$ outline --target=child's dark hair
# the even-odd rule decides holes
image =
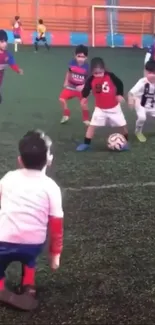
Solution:
[[[88,47],[84,45],[80,44],[82,45],[78,45],[75,50],[75,54],[77,55],[80,54],[84,54],[87,58],[88,54]]]
[[[38,20],[39,24],[43,24],[43,20],[41,19]]]
[[[0,30],[0,41],[4,41],[7,42],[8,41],[8,37],[6,31],[2,30]]]
[[[24,167],[27,169],[42,170],[47,163],[47,159],[48,153],[50,150],[52,143],[51,139],[42,131],[36,130],[32,131],[28,131],[19,142],[19,151]]]
[[[145,65],[145,70],[149,72],[155,73],[155,60],[149,60]]]
[[[102,58],[98,57],[94,57],[91,61],[90,65],[91,71],[95,68],[99,68],[98,67],[102,69],[105,69],[105,64]]]
[[[17,15],[16,17],[15,15],[15,21],[18,21],[20,18],[21,17]]]

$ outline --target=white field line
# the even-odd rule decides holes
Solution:
[[[111,189],[135,188],[142,187],[153,187],[155,186],[155,182],[136,182],[134,183],[120,183],[108,184],[97,186],[82,186],[77,188],[75,187],[70,187],[64,188],[64,191],[72,192],[87,191],[91,191]]]

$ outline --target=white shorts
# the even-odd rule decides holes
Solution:
[[[14,42],[20,44],[22,43],[22,41],[20,37],[19,35],[19,37],[17,36],[14,37]]]
[[[155,117],[155,108],[146,108],[140,105],[138,107],[138,104],[135,108],[137,117],[139,119],[144,120],[148,117],[147,116]]]
[[[121,108],[120,104],[119,103],[116,107],[109,109],[101,109],[97,107],[95,107],[95,109],[93,113],[91,121],[90,120],[90,125],[99,127],[103,126],[122,127],[126,125],[126,120]]]

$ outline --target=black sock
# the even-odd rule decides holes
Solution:
[[[129,138],[128,133],[126,134],[124,134],[125,139],[128,141]]]
[[[38,50],[38,43],[36,42],[34,43],[35,49],[37,52]]]
[[[91,141],[91,139],[86,137],[85,136],[84,143],[85,144],[90,145]]]

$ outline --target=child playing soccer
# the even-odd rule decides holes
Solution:
[[[80,45],[76,47],[75,54],[75,58],[71,60],[69,64],[68,71],[65,78],[64,84],[64,88],[60,94],[59,99],[62,108],[63,114],[61,121],[62,124],[66,123],[69,120],[70,116],[70,111],[68,107],[68,101],[74,98],[78,98],[81,101],[82,95],[81,97],[81,92],[83,88],[89,72],[89,66],[87,62],[88,53],[88,49],[85,45]],[[89,114],[87,101],[81,103],[82,115],[83,120],[84,124],[88,125],[89,123]]]
[[[95,128],[109,125],[113,127],[118,127],[120,131],[125,137],[128,141],[128,133],[127,124],[123,113],[120,104],[124,101],[123,94],[123,84],[121,80],[112,73],[106,71],[104,62],[103,62],[102,58],[93,58],[91,62],[91,69],[92,75],[88,78],[82,91],[82,104],[84,104],[88,97],[91,90],[93,94],[95,99],[95,109],[94,111],[84,139],[84,142],[77,147],[77,151],[84,151],[90,149],[91,141],[94,136]],[[128,145],[125,145],[121,150],[128,150]]]
[[[35,50],[37,53],[38,49],[38,43],[40,43],[42,41],[44,44],[47,50],[51,49],[50,48],[47,42],[46,35],[46,27],[42,19],[39,19],[37,27],[37,38],[36,36],[34,47],[35,45]]]
[[[49,228],[50,243],[49,248],[50,267],[54,270],[59,267],[63,243],[63,220],[62,199],[60,189],[54,181],[46,175],[46,169],[52,162],[51,148],[52,142],[42,131],[28,131],[19,142],[19,154],[18,161],[20,169],[8,172],[0,181],[0,199],[1,203],[0,218],[0,301],[6,303],[23,310],[31,310],[36,308],[38,304],[35,294],[36,293],[35,286],[36,260],[43,248],[45,243],[47,232],[47,228]],[[21,289],[20,294],[10,291],[7,287],[5,281],[5,274],[7,267],[14,261],[19,261],[22,265]]]
[[[7,45],[8,39],[7,34],[4,30],[0,30],[0,89],[1,91],[2,81],[3,83],[4,72],[8,65],[9,65],[11,69],[20,74],[23,74],[23,70],[19,68],[19,67],[15,62],[14,58],[13,57],[7,50]],[[2,97],[0,93],[0,104],[2,101]]]
[[[19,16],[15,16],[12,28],[13,28],[14,42],[14,49],[16,53],[18,50],[18,44],[21,44],[22,43],[21,34],[22,27],[20,18]]]
[[[128,97],[128,101],[129,105],[131,108],[135,108],[137,117],[136,123],[135,134],[137,138],[140,142],[146,142],[146,138],[143,133],[143,127],[148,115],[152,117],[155,117],[155,60],[151,60],[146,63],[145,68],[145,77],[140,79],[139,80],[136,84],[130,91]]]

